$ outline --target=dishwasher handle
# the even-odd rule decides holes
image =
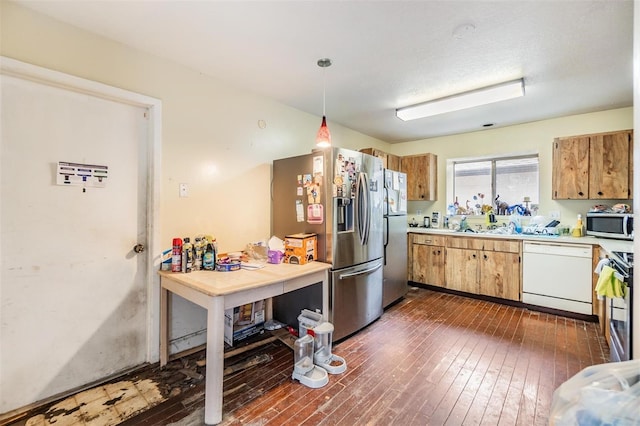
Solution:
[[[551,255],[581,257],[592,257],[592,249],[590,245],[574,244],[551,243],[537,242],[523,242],[523,254],[532,253]]]

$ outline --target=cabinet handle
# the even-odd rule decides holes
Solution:
[[[441,254],[441,250],[437,250],[437,254],[440,255]]]
[[[578,194],[579,196],[583,196],[585,194],[583,192],[579,192]]]
[[[601,192],[600,190],[598,193],[599,196],[602,196],[603,194],[602,190]]]
[[[483,256],[485,260],[488,258],[486,254],[483,255]]]
[[[471,256],[475,259],[476,258],[476,254],[474,254]]]

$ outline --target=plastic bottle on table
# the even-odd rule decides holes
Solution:
[[[196,237],[194,245],[194,259],[193,270],[203,270],[203,257],[205,246],[203,242],[201,237]]]
[[[182,272],[182,238],[173,238],[172,254],[171,271],[174,272]]]
[[[193,246],[190,242],[190,237],[185,237],[183,241],[182,250],[182,272],[188,273],[193,271]]]
[[[203,270],[215,270],[215,259],[216,255],[213,242],[208,242],[204,251],[203,258]]]

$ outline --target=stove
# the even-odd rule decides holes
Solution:
[[[607,300],[609,319],[611,361],[624,361],[632,359],[632,340],[633,336],[632,329],[633,307],[633,253],[613,251],[610,260],[610,266],[617,272],[618,276],[627,287],[626,293],[624,297]]]
[[[617,259],[615,260],[620,260],[627,269],[633,268],[633,262],[634,254],[631,252],[613,251],[612,253]]]

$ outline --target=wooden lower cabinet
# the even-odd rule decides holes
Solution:
[[[485,251],[480,254],[479,281],[479,294],[511,300],[520,301],[520,273],[521,269],[520,259],[520,255],[516,253],[494,252]]]
[[[466,249],[454,248],[447,248],[446,253],[446,288],[453,290],[461,291],[475,294],[479,294],[479,251]]]
[[[444,237],[427,235],[412,234],[410,255],[411,257],[409,265],[411,266],[410,280],[418,283],[427,284],[444,287],[445,283],[445,256]]]
[[[512,240],[449,236],[435,236],[427,234],[411,234],[410,259],[410,280],[419,283],[432,285],[458,291],[517,301],[521,301],[521,241]]]

